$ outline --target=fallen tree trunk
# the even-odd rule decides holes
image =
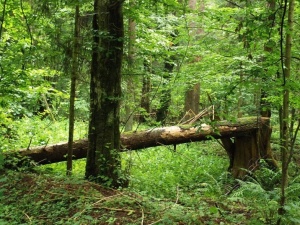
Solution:
[[[232,149],[227,147],[226,151],[232,155],[231,164],[234,169],[236,176],[240,176],[239,167],[248,168],[254,165],[250,162],[255,162],[261,157],[265,156],[273,160],[272,153],[268,143],[262,144],[258,144],[258,142],[270,141],[269,136],[267,135],[259,135],[259,140],[257,134],[261,133],[263,127],[269,127],[269,118],[260,118],[252,117],[239,119],[235,122],[222,121],[218,122],[214,125],[209,125],[203,124],[200,126],[174,126],[150,129],[150,130],[126,133],[121,134],[121,150],[124,151],[142,149],[155,146],[170,145],[214,139],[230,140],[233,136],[236,140],[242,140],[243,144],[247,140],[252,140],[248,144],[252,146],[246,151],[250,151],[248,158],[249,157],[255,156],[255,158],[242,159],[245,152],[233,143],[232,144]],[[27,156],[39,164],[45,164],[65,161],[68,147],[68,143],[59,143],[54,145],[33,147],[29,149],[22,149],[16,152],[22,157]],[[73,142],[73,159],[78,159],[86,157],[88,145],[88,141],[84,139]],[[15,152],[6,152],[5,155],[7,156],[15,154]],[[236,145],[241,145],[241,141],[235,141]],[[234,163],[236,158],[242,163]],[[262,152],[264,156],[260,156]]]

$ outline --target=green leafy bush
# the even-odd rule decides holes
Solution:
[[[129,153],[125,158],[131,162],[131,188],[138,191],[152,195],[158,198],[174,198],[178,189],[183,190],[188,192],[193,190],[197,190],[203,192],[209,192],[213,191],[220,192],[218,189],[218,180],[221,174],[227,170],[227,159],[218,155],[218,151],[220,148],[215,142],[210,141],[205,144],[194,143],[177,146],[176,151],[173,150],[172,147],[162,147],[149,149],[142,151]]]

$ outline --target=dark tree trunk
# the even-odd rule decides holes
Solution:
[[[169,62],[167,61],[166,60],[164,68],[165,70],[162,80],[163,78],[163,84],[161,93],[160,98],[160,105],[158,109],[157,108],[156,121],[161,123],[163,126],[166,122],[166,121],[170,104],[171,102],[171,89],[170,84],[171,74],[173,70],[174,66],[173,62]]]
[[[88,137],[89,145],[87,156],[86,173],[86,178],[92,179],[99,183],[114,187],[120,186],[119,180],[120,168],[120,159],[119,155],[120,143],[120,133],[119,126],[120,120],[119,116],[121,93],[121,69],[123,49],[123,26],[122,1],[110,0],[94,0],[94,7],[93,27],[94,35],[92,57],[91,79],[90,88],[90,114],[89,133]]]
[[[150,97],[151,83],[150,79],[151,67],[148,62],[144,61],[144,65],[145,73],[147,73],[143,76],[142,87],[141,106],[141,107],[144,111],[141,114],[139,118],[139,121],[142,122],[146,122],[148,117],[150,113]]]
[[[0,41],[2,37],[2,35],[3,25],[5,20],[6,10],[7,0],[4,0],[2,8],[3,8],[2,13],[2,14],[1,18],[2,16],[1,21],[2,19],[0,26]]]
[[[278,165],[276,161],[273,157],[270,142],[272,130],[270,124],[270,120],[266,117],[267,118],[257,119],[256,123],[258,130],[251,130],[249,129],[242,134],[244,135],[236,135],[234,139],[230,138],[221,138],[223,146],[226,151],[230,161],[229,169],[235,178],[242,178],[249,172],[246,170],[253,171],[259,168],[260,163],[260,159],[264,159],[271,169],[277,169]],[[244,129],[247,127],[249,128],[254,125],[246,123]],[[251,121],[254,123],[256,121]]]
[[[78,66],[79,44],[79,23],[78,25],[79,17],[79,7],[80,6],[76,5],[75,13],[75,17],[74,38],[74,43],[73,47],[72,64],[71,85],[70,96],[69,117],[69,127],[68,144],[67,165],[67,175],[71,175],[72,173],[72,168],[73,144],[74,138],[73,140],[74,133],[75,111],[75,105],[76,85],[78,70]]]

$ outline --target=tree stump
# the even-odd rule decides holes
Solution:
[[[271,135],[272,130],[270,126],[270,122],[269,118],[261,118],[258,122],[258,129],[254,131],[248,133],[244,133],[243,136],[237,136],[233,139],[229,139],[227,138],[222,140],[225,149],[228,155],[230,160],[230,164],[229,169],[234,177],[239,179],[243,178],[250,172],[252,172],[259,168],[261,158],[262,160],[263,158],[272,169],[278,168],[277,163],[273,156],[271,149],[270,141]]]

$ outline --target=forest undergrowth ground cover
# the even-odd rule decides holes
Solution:
[[[19,168],[18,171],[8,170],[2,172],[0,177],[0,224],[77,224],[275,224],[277,217],[280,173],[264,167],[262,161],[262,168],[246,180],[242,181],[234,181],[227,171],[228,161],[226,153],[216,141],[203,142],[178,145],[175,152],[173,147],[164,146],[138,151],[122,153],[122,164],[130,180],[129,188],[114,190],[84,180],[85,159],[74,161],[73,177],[65,177],[66,162],[40,166],[31,165],[27,167]],[[285,224],[300,224],[300,205],[299,201],[300,191],[300,177],[297,172],[300,165],[292,164],[291,184],[288,189],[289,202],[286,208]],[[38,130],[48,126],[37,121],[31,123],[31,129],[36,128],[34,138],[42,142],[47,142],[49,137],[55,137],[60,140],[49,140],[53,143],[60,141],[64,134],[55,135],[51,133],[52,128],[54,133],[59,128],[63,131],[64,123],[48,129],[48,136],[43,131],[40,136]],[[16,138],[7,143],[3,142],[2,146],[12,144],[18,149],[18,145],[26,146],[25,140],[29,139],[32,131],[23,129],[16,129],[16,135],[21,141]],[[83,134],[84,126],[79,125],[78,133]],[[238,183],[239,188],[235,189]]]

